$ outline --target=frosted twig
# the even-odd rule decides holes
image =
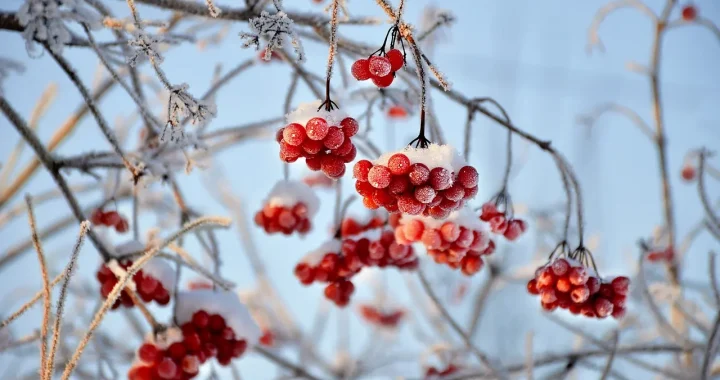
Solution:
[[[714,298],[716,305],[720,308],[720,286],[718,285],[718,281],[716,272],[715,268],[716,264],[716,252],[710,252],[709,255],[709,265],[708,263],[709,276]]]
[[[706,166],[706,158],[711,154],[704,149],[702,149],[698,155],[698,171],[697,175],[698,177],[698,194],[706,214],[706,218],[714,230],[720,231],[720,217],[718,217],[710,202],[705,189],[705,180],[704,178]]]
[[[583,116],[578,120],[582,123],[590,127],[594,126],[599,118],[606,113],[617,113],[627,118],[645,135],[651,140],[654,140],[655,134],[650,127],[637,112],[626,106],[614,103],[607,103],[597,107],[592,111],[586,115]]]
[[[55,355],[58,345],[61,331],[61,327],[64,309],[64,305],[66,301],[69,282],[74,273],[76,262],[86,234],[89,226],[89,221],[83,221],[80,225],[79,235],[75,245],[70,259],[64,271],[64,277],[57,303],[53,331],[52,342],[44,371],[44,377],[47,379],[52,379],[55,360]]]
[[[338,16],[339,0],[332,0],[331,17],[330,29],[329,50],[327,62],[326,78],[328,85],[327,93],[329,93],[329,84],[332,76],[334,59],[336,54],[337,46],[337,36]]]
[[[45,257],[41,243],[38,238],[37,229],[32,201],[32,199],[28,193],[25,198],[27,207],[29,224],[31,231],[31,238],[37,254],[40,267],[43,286],[43,317],[40,336],[41,344],[40,357],[41,355],[40,368],[42,369],[46,367],[47,349],[47,342],[48,328],[50,323],[51,295],[50,285],[47,267]],[[45,375],[41,370],[41,380],[49,379]]]
[[[292,372],[295,376],[311,380],[321,380],[302,368],[291,363],[282,357],[277,355],[270,351],[266,350],[260,346],[256,346],[252,349],[256,352],[267,359],[285,368]]]
[[[615,330],[612,337],[612,349],[610,354],[607,359],[607,361],[601,376],[601,380],[606,380],[611,371],[614,358],[617,351],[619,338],[619,331]]]
[[[28,310],[39,300],[44,297],[45,291],[44,289],[39,291],[27,302],[16,311],[7,318],[0,323],[0,332],[16,319],[22,315]],[[59,273],[50,283],[50,287],[52,288],[60,282],[64,277],[64,273]]]
[[[89,327],[65,368],[62,376],[62,380],[68,380],[77,364],[80,357],[105,315],[110,309],[116,300],[120,297],[121,293],[135,274],[151,259],[167,246],[187,233],[198,228],[205,227],[220,227],[227,228],[231,222],[228,218],[216,217],[203,217],[188,223],[159,244],[145,251],[143,255],[130,266],[122,276],[118,278],[118,282],[113,288],[100,308],[95,315]]]
[[[595,15],[592,23],[588,30],[588,35],[587,52],[591,53],[594,47],[603,52],[606,50],[598,34],[598,30],[605,19],[613,12],[620,9],[629,7],[634,8],[644,13],[657,22],[657,15],[648,7],[639,0],[616,0],[606,5],[598,10]]]
[[[708,339],[706,348],[701,367],[700,374],[700,378],[703,380],[708,380],[710,373],[710,367],[716,356],[720,345],[720,310],[715,319],[711,334]]]
[[[193,270],[204,276],[212,282],[225,290],[229,291],[236,285],[215,275],[195,261],[195,259],[185,250],[181,247],[175,244],[171,244],[167,247],[178,255],[180,258],[164,254],[159,255],[163,257],[168,258],[188,267]]]
[[[433,303],[443,316],[446,321],[458,335],[460,335],[466,346],[484,365],[488,367],[493,376],[498,379],[505,379],[508,377],[499,371],[487,356],[474,346],[469,336],[462,328],[452,317],[447,310],[442,304],[429,283],[422,270],[418,268],[417,273],[425,291],[432,301]]]

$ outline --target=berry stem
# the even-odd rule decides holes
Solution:
[[[325,100],[321,106],[325,106],[326,111],[330,111],[337,106],[330,98],[331,78],[332,77],[334,60],[337,48],[337,36],[338,16],[339,0],[333,0],[331,14],[331,26],[330,31],[328,60],[326,78],[326,95]]]
[[[405,29],[404,37],[410,45],[416,65],[416,71],[421,84],[420,109],[420,125],[418,137],[410,142],[409,145],[416,143],[416,147],[427,148],[430,142],[425,136],[425,131],[426,117],[425,113],[426,105],[426,92],[427,88],[426,83],[427,78],[426,77],[421,57],[421,53],[409,30]]]

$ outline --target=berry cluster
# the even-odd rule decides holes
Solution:
[[[441,370],[434,367],[430,367],[426,370],[425,377],[426,380],[432,380],[437,379],[457,373],[461,368],[453,364],[449,364],[445,369]]]
[[[303,285],[309,285],[315,282],[322,283],[327,283],[324,292],[326,298],[332,301],[338,306],[343,307],[347,305],[355,288],[350,279],[361,270],[363,265],[359,257],[351,252],[341,252],[342,245],[339,240],[334,239],[322,245],[322,246],[315,251],[307,255],[301,262],[297,264],[294,270],[295,275]]]
[[[356,180],[355,188],[362,197],[364,205],[370,209],[384,208],[391,213],[398,211],[405,214],[430,216],[436,219],[444,219],[452,212],[462,207],[467,200],[471,199],[477,194],[478,174],[475,168],[465,165],[452,146],[431,144],[428,148],[407,148],[401,152],[385,154],[373,163],[367,160],[360,160],[355,164],[353,173]]]
[[[668,247],[668,248],[656,250],[653,250],[647,253],[647,260],[651,262],[672,262],[674,258],[674,252],[672,248]]]
[[[308,215],[308,210],[306,205],[301,202],[292,207],[288,207],[265,205],[262,210],[257,212],[254,219],[255,224],[263,228],[267,234],[282,233],[288,236],[294,232],[304,235],[311,230],[311,224]]]
[[[319,207],[319,199],[310,187],[304,183],[299,181],[284,180],[276,183],[270,191],[262,209],[256,213],[254,218],[255,224],[263,228],[267,234],[280,233],[289,235],[294,232],[303,235],[310,231],[311,227],[310,219],[314,216]]]
[[[387,112],[387,116],[391,119],[403,119],[407,117],[408,116],[408,112],[405,108],[401,106],[396,105],[388,108]]]
[[[406,315],[405,311],[401,309],[396,309],[392,311],[384,311],[372,305],[364,304],[359,306],[359,312],[362,318],[367,322],[378,327],[391,328],[396,328]]]
[[[559,258],[537,269],[535,277],[528,282],[527,288],[529,293],[535,295],[540,295],[542,308],[551,311],[557,308],[567,309],[574,314],[581,314],[587,317],[601,319],[610,316],[617,319],[623,318],[625,311],[625,305],[630,281],[627,277],[621,276],[608,281],[604,281],[578,262],[568,258]]]
[[[132,368],[128,378],[133,379],[192,379],[198,375],[200,365],[212,358],[216,358],[221,367],[229,365],[232,359],[241,357],[247,349],[247,341],[243,338],[238,339],[233,329],[227,325],[225,320],[220,314],[210,314],[203,310],[198,310],[192,316],[192,320],[181,325],[182,338],[163,349],[151,343],[146,343],[141,346],[136,354],[143,365]]]
[[[351,72],[354,78],[359,81],[364,81],[370,79],[379,88],[385,88],[391,85],[394,79],[395,73],[403,67],[405,62],[403,53],[398,49],[392,49],[385,53],[381,50],[377,52],[380,54],[371,56],[367,59],[360,59],[354,62],[351,68]]]
[[[491,202],[487,202],[482,206],[480,220],[488,223],[492,232],[496,234],[503,235],[508,241],[513,241],[523,234],[527,228],[526,222],[520,219],[517,219],[510,217],[504,212],[499,211],[495,203]]]
[[[369,230],[381,227],[385,224],[385,220],[380,216],[371,216],[368,221],[364,221],[351,217],[345,217],[341,224],[341,230],[340,232],[342,237],[347,237],[359,234]]]
[[[461,211],[452,212],[446,221],[440,221],[427,217],[403,216],[399,225],[395,230],[395,239],[402,244],[422,243],[436,263],[445,264],[453,269],[460,269],[462,273],[469,276],[478,272],[482,269],[484,262],[481,256],[492,254],[495,249],[495,244],[489,239],[487,234],[479,223],[475,222],[471,211],[464,207]]]
[[[170,293],[158,279],[140,270],[133,277],[136,287],[137,293],[144,302],[148,303],[154,301],[161,305],[167,305],[170,301]],[[119,280],[107,264],[103,264],[96,273],[96,277],[100,284],[100,292],[102,297],[106,299]],[[121,305],[127,308],[133,307],[134,303],[129,293],[124,289],[119,297],[113,305],[111,309],[118,309]],[[134,263],[129,260],[124,260],[118,265],[126,270]]]
[[[345,116],[338,110],[330,111],[320,110],[313,104],[303,105],[288,116],[288,124],[277,132],[276,139],[280,145],[280,157],[283,162],[290,163],[297,161],[300,157],[305,158],[306,165],[313,171],[321,170],[329,177],[335,179],[342,177],[346,170],[345,165],[353,161],[358,153],[350,138],[358,132],[359,127],[358,123],[354,118]],[[308,107],[316,107],[316,109],[308,109]]]
[[[415,254],[412,246],[403,244],[396,241],[392,227],[378,228],[366,231],[358,235],[343,239],[342,244],[342,250],[343,254],[358,257],[364,267],[395,267],[402,270],[416,270],[419,264],[419,259]]]
[[[112,227],[119,233],[124,233],[128,231],[129,227],[128,221],[116,211],[108,211],[106,212],[100,209],[96,209],[91,215],[90,221],[94,225],[102,225],[108,227]]]

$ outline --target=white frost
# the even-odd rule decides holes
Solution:
[[[395,154],[400,153],[405,154],[409,159],[412,164],[417,163],[421,163],[425,165],[430,169],[438,167],[442,167],[452,172],[457,173],[462,167],[467,166],[467,163],[453,146],[449,145],[430,144],[427,148],[416,148],[408,146],[402,150],[385,153],[373,162],[375,165],[387,165],[389,158]]]
[[[308,121],[313,118],[318,117],[325,119],[329,126],[339,126],[341,121],[350,116],[341,109],[335,109],[331,111],[326,111],[323,106],[323,109],[318,110],[322,103],[321,99],[313,102],[300,104],[296,109],[286,115],[286,124],[297,123],[305,126]]]
[[[255,344],[259,339],[262,333],[259,327],[251,315],[247,307],[241,303],[240,299],[236,293],[229,291],[214,291],[210,289],[200,289],[202,290],[185,291],[177,293],[176,306],[176,319],[179,324],[183,324],[191,320],[194,313],[199,310],[203,310],[210,314],[219,314],[224,318],[227,325],[232,328],[237,337],[241,337],[247,340],[249,344]]]
[[[328,253],[338,253],[341,251],[342,245],[340,241],[336,239],[332,239],[324,243],[314,250],[307,253],[301,258],[300,262],[305,263],[309,265],[314,266],[318,265],[324,256]]]
[[[154,257],[147,262],[142,268],[143,275],[148,275],[158,280],[169,293],[172,293],[174,289],[176,281],[176,272],[168,262],[160,258]]]
[[[130,240],[126,242],[116,246],[114,252],[114,257],[120,257],[128,255],[135,253],[143,252],[146,248],[145,244],[142,243],[136,240]]]
[[[317,213],[320,204],[320,200],[310,186],[301,181],[285,180],[276,183],[270,191],[267,198],[264,203],[271,206],[292,207],[300,202],[304,203],[308,209],[308,217],[311,218]]]

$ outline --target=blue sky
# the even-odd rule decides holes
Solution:
[[[607,101],[625,104],[651,123],[650,85],[646,77],[625,70],[626,62],[648,63],[652,33],[651,21],[635,10],[622,10],[607,18],[600,31],[607,53],[586,54],[587,29],[602,1],[458,0],[435,3],[452,11],[458,18],[446,41],[435,49],[433,60],[452,82],[454,89],[470,97],[491,96],[503,105],[518,127],[549,141],[571,161],[579,176],[586,205],[587,234],[601,236],[595,258],[605,274],[629,273],[638,254],[634,243],[662,222],[662,213],[657,161],[653,145],[629,122],[619,115],[605,115],[591,132],[577,123],[578,116]],[[703,215],[695,186],[683,184],[678,175],[686,152],[699,147],[720,148],[720,120],[716,109],[720,93],[720,41],[705,29],[685,26],[669,33],[665,40],[661,78],[678,236],[683,237]],[[570,336],[546,344],[548,337],[565,334],[541,317],[537,301],[524,294],[521,285],[502,289],[490,300],[477,342],[479,347],[509,362],[521,361],[524,332],[536,328],[536,350],[545,347],[560,350],[571,345]],[[59,84],[59,95],[37,131],[44,142],[81,101],[79,94],[48,55],[30,60],[19,33],[0,32],[0,56],[25,62],[27,70],[3,83],[10,102],[26,117],[49,82]],[[330,218],[333,195],[326,192],[314,232],[306,238],[268,237],[253,227],[254,239],[275,283],[299,322],[309,328],[323,289],[301,287],[291,273],[296,259],[323,241]],[[266,65],[241,75],[216,95],[218,113],[209,130],[280,116],[291,69],[283,65]],[[242,144],[217,156],[228,182],[245,203],[247,214],[257,211],[268,189],[283,175],[274,140]],[[242,49],[238,33],[247,30],[245,24],[233,24],[223,45],[201,51],[190,43],[166,53],[163,67],[172,83],[188,82],[191,93],[198,96],[208,88],[216,63],[221,62],[224,72],[257,53]],[[514,144],[515,160],[525,162],[510,186],[514,201],[536,209],[561,202],[563,194],[558,174],[547,154],[516,139]],[[482,174],[477,204],[499,190],[502,171],[504,129],[481,117],[475,118],[471,162]],[[0,297],[13,300],[12,310],[23,301],[9,294],[16,287],[31,295],[40,285],[37,266],[34,255],[28,254],[0,272],[4,290]],[[222,274],[246,288],[254,281],[235,229],[220,233],[220,247],[226,261]],[[64,156],[109,148],[92,119],[87,117],[57,152]],[[437,92],[432,93],[439,120],[448,141],[460,147],[466,112]],[[200,171],[179,180],[193,207],[210,215],[228,215],[202,186]],[[719,247],[707,236],[701,236],[684,263],[683,277],[706,281],[707,250]],[[109,121],[137,112],[127,95],[116,89],[100,103]],[[87,84],[93,83],[98,62],[87,49],[67,48],[65,52]],[[74,228],[44,243],[55,268],[63,267],[76,232]],[[395,147],[386,146],[383,132],[375,131],[376,144],[386,149],[399,149],[417,128],[417,118],[393,124]],[[340,33],[369,44],[380,44],[387,27],[340,27]],[[264,380],[276,375],[263,359],[243,358],[239,366],[245,378]],[[0,230],[0,248],[12,246],[29,234],[23,217]],[[533,251],[532,233],[509,247],[509,262],[517,267],[527,262]],[[322,75],[328,48],[306,41],[307,68]],[[5,118],[0,118],[0,152],[10,152],[18,137]],[[41,227],[67,211],[62,200],[37,209]],[[95,270],[98,260],[89,244],[82,250],[80,273],[88,277]],[[363,324],[353,319],[350,332],[355,354],[361,350],[368,335]],[[347,1],[355,15],[383,16],[373,2]],[[695,2],[703,15],[720,23],[720,3],[700,0]],[[41,171],[24,190],[34,194],[53,186],[50,177]],[[419,346],[406,328],[392,350],[418,352]],[[389,287],[400,303],[408,301],[402,279],[395,273],[390,273]],[[337,336],[333,311],[322,348],[329,354],[334,349]],[[36,310],[14,326],[17,336],[32,331],[39,315]],[[406,18],[415,23],[426,0],[407,2]],[[321,11],[309,0],[287,0],[287,9]],[[414,374],[419,365],[411,362],[394,368],[393,375]],[[460,321],[466,320],[471,300],[451,310]],[[123,323],[113,316],[103,326],[121,335]],[[116,15],[130,16],[123,2],[108,2]],[[304,86],[295,97],[295,104],[315,99]],[[1,10],[16,10],[22,2],[9,0],[0,5]],[[584,326],[601,329],[612,327],[614,322],[588,322]],[[291,175],[297,179],[308,171],[300,164],[293,165]],[[141,17],[158,17],[159,11],[140,6]],[[144,214],[141,228],[151,228],[156,218]],[[474,290],[484,281],[484,271],[471,281]],[[80,198],[85,203],[100,201],[100,193]],[[72,173],[70,180],[89,182],[93,179]],[[665,1],[651,0],[648,4],[657,12]],[[370,297],[366,288],[355,294],[358,300]],[[377,115],[374,126],[388,124],[382,115]],[[345,194],[352,192],[351,181],[345,181]],[[218,2],[219,6],[237,5],[243,2]],[[129,204],[120,204],[120,210],[130,213]],[[361,107],[348,107],[351,113],[361,112]],[[709,189],[709,194],[718,194],[718,185]],[[188,249],[200,249],[190,240]],[[23,163],[31,156],[27,148]]]

